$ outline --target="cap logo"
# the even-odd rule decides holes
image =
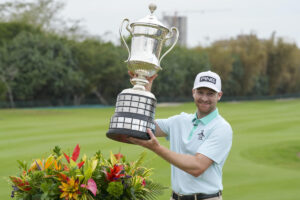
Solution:
[[[200,78],[200,82],[209,82],[215,84],[216,84],[216,79],[212,77],[208,76],[203,76],[201,77]]]

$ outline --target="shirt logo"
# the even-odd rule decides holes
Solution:
[[[204,134],[204,130],[200,130],[202,131],[196,135],[198,135],[198,140],[203,140],[204,136],[205,138]]]
[[[216,84],[216,79],[212,77],[208,76],[203,76],[201,77],[200,78],[200,82],[209,82],[215,84]]]

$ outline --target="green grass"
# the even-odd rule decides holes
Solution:
[[[234,133],[233,147],[223,170],[224,200],[300,200],[300,100],[289,100],[287,101],[262,101],[226,103],[219,103],[219,111],[232,125]],[[24,160],[30,163],[34,158],[45,157],[55,145],[61,146],[63,150],[70,153],[78,142],[83,152],[90,156],[99,149],[108,157],[110,151],[118,152],[120,148],[122,153],[126,155],[128,160],[135,160],[143,149],[138,146],[120,143],[110,140],[105,136],[110,118],[114,112],[114,108],[104,108],[98,109],[93,108],[89,109],[18,109],[12,110],[8,109],[0,110],[0,200],[9,200],[11,188],[8,182],[8,176],[16,174],[18,170],[17,160]],[[146,150],[147,154],[145,166],[155,168],[153,178],[166,186],[170,187],[170,165],[150,151]],[[195,112],[194,104],[190,103],[174,107],[157,107],[156,118],[164,118],[182,112]],[[169,199],[170,189],[159,199],[164,200]],[[159,139],[163,145],[168,146],[168,142],[163,138]]]

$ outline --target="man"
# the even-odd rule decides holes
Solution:
[[[178,200],[197,200],[201,199],[216,200],[221,200],[223,187],[222,182],[222,168],[231,148],[232,142],[232,129],[228,122],[219,115],[216,105],[222,96],[221,85],[221,80],[218,74],[210,71],[198,73],[195,79],[192,93],[197,110],[194,114],[183,113],[171,117],[167,119],[160,119],[156,120],[155,136],[149,128],[147,131],[151,139],[149,140],[141,140],[134,138],[128,138],[133,143],[148,148],[167,161],[172,164],[171,171],[171,180],[173,193],[171,199]],[[160,145],[156,137],[165,136],[170,142],[170,149]],[[149,80],[149,90],[150,92],[152,81],[156,78],[152,76]]]

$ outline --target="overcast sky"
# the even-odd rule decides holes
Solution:
[[[284,37],[288,42],[296,42],[300,48],[300,0],[104,0],[65,0],[66,6],[61,14],[66,18],[82,20],[82,24],[90,34],[99,35],[107,39],[111,39],[118,40],[118,32],[121,21],[125,18],[129,18],[131,22],[138,20],[149,14],[148,5],[152,2],[157,5],[157,9],[154,14],[161,20],[163,13],[173,14],[177,11],[179,15],[187,16],[188,22],[188,44],[190,47],[198,45],[206,45],[213,41],[220,39],[227,39],[236,36],[241,33],[245,34],[254,33],[260,38],[269,38],[275,30],[276,36]]]
[[[225,39],[236,36],[242,33],[246,34],[253,33],[257,34],[261,38],[269,38],[274,31],[276,31],[276,36],[284,37],[287,41],[294,42],[300,47],[300,0],[150,0],[107,0],[103,1],[99,0],[67,0],[66,7],[62,14],[68,18],[77,19],[82,19],[84,25],[89,33],[105,36],[107,38],[118,38],[118,30],[121,22],[124,18],[128,18],[133,22],[149,14],[148,5],[152,2],[158,6],[155,15],[161,20],[163,11],[173,15],[177,10],[178,15],[184,15],[188,17],[188,46],[195,46],[200,44],[206,45],[213,41],[220,39]]]

